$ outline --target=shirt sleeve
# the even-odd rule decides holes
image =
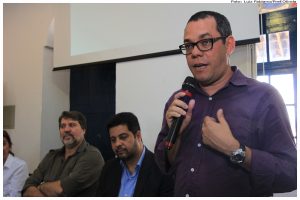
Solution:
[[[98,180],[104,165],[104,161],[102,156],[101,153],[95,150],[90,150],[92,151],[87,151],[83,152],[84,154],[80,156],[81,157],[77,160],[76,164],[69,175],[61,180],[61,184],[63,189],[63,196],[76,196],[77,193],[89,187],[94,184]]]
[[[29,176],[25,182],[22,192],[24,192],[28,187],[32,186],[36,186],[40,185],[40,183],[44,181],[44,177],[47,170],[49,166],[49,164],[53,162],[54,154],[55,156],[55,152],[54,150],[50,150],[50,151],[43,159],[35,170],[34,170],[33,174]]]
[[[13,179],[12,177],[11,182],[9,190],[9,196],[14,197],[19,197],[21,196],[21,192],[24,185],[26,178],[27,180],[28,174],[28,168],[26,162],[22,160],[18,160],[18,161],[19,162],[14,164],[16,168],[13,174]]]
[[[274,89],[269,91],[261,100],[256,111],[257,129],[256,133],[256,147],[249,147],[252,149],[251,172],[251,179],[255,195],[266,194],[272,195],[274,193],[291,191],[296,189],[297,181],[297,172],[296,149],[286,109],[282,99],[278,92]]]
[[[162,127],[160,133],[159,132],[155,147],[155,158],[157,163],[159,167],[163,172],[168,174],[172,173],[172,169],[173,169],[170,164],[167,157],[167,153],[165,148],[164,141],[167,136],[169,129],[165,117],[166,112],[170,104],[170,102],[173,97],[173,95],[166,104],[164,109]]]

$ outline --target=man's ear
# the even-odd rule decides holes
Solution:
[[[142,139],[141,132],[139,129],[136,134],[136,138],[141,139]]]
[[[226,42],[226,52],[228,56],[229,56],[234,52],[236,44],[235,46],[235,40],[233,36],[231,35],[227,37]]]

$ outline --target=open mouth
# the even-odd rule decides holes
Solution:
[[[62,138],[68,140],[71,139],[73,138],[70,136],[65,136]]]
[[[65,132],[63,136],[63,138],[73,137],[73,135],[71,133]]]
[[[209,65],[205,64],[199,63],[201,64],[194,64],[193,67],[196,68],[203,68]]]

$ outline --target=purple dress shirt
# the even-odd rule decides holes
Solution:
[[[296,150],[286,109],[283,101],[280,95],[271,85],[259,82],[243,75],[236,67],[232,67],[234,73],[227,85],[212,96],[208,96],[198,87],[194,97],[196,101],[191,122],[183,134],[180,147],[176,156],[174,164],[170,167],[167,161],[164,145],[164,139],[168,133],[168,127],[165,118],[165,113],[173,99],[174,93],[165,106],[162,128],[157,139],[155,149],[155,155],[161,169],[169,173],[173,173],[175,178],[175,196],[271,196],[276,192],[284,192],[291,191],[296,189],[297,181]],[[210,116],[216,118],[216,111],[222,107],[227,121],[235,138],[241,143],[252,148],[251,171],[247,171],[242,167],[230,162],[229,157],[203,144],[201,127],[205,116]]]

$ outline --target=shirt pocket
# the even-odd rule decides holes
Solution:
[[[249,114],[249,113],[244,112],[240,111],[228,112],[227,110],[225,118],[227,122],[234,137],[241,143],[245,144],[249,142],[250,141],[249,138],[251,137],[252,131],[253,126],[251,118]]]

